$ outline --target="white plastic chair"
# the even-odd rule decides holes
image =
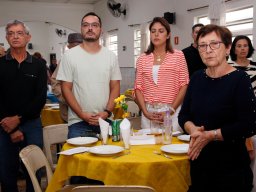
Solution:
[[[128,101],[126,102],[128,106],[127,112],[130,112],[131,116],[131,117],[135,117],[139,116],[139,110],[140,110],[137,104],[133,101]]]
[[[58,124],[54,125],[45,126],[43,129],[44,148],[46,156],[49,162],[52,169],[53,170],[55,170],[56,166],[56,164],[54,164],[52,156],[51,146],[54,144],[64,143],[67,139],[68,131],[68,125],[66,124]]]
[[[36,171],[43,167],[47,168],[46,169],[47,178],[47,182],[49,182],[51,180],[53,173],[48,161],[45,156],[43,152],[38,146],[34,145],[29,145],[21,150],[19,154],[19,155],[27,170],[30,177],[35,191],[38,192],[42,192],[42,190],[40,184],[37,179],[36,175]]]
[[[105,192],[154,192],[156,191],[152,188],[147,186],[134,186],[130,185],[120,186],[106,185],[102,185],[100,186],[79,186],[72,189],[71,192]]]
[[[137,130],[141,129],[141,116],[137,117],[129,117],[128,119],[131,123],[131,127],[136,130]]]

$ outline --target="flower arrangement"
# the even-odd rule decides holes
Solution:
[[[124,95],[120,95],[119,97],[114,100],[115,106],[115,108],[121,108],[123,111],[122,118],[124,118],[129,117],[129,113],[127,112],[128,106],[125,100],[126,96]]]

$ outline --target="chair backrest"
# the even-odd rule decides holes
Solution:
[[[127,112],[130,112],[132,118],[133,117],[139,116],[139,110],[140,110],[137,104],[133,101],[128,101],[126,102],[128,106]]]
[[[137,130],[141,129],[141,116],[137,117],[129,117],[128,119],[131,123],[131,127],[136,130]]]
[[[79,186],[72,189],[71,192],[105,192],[154,192],[156,191],[152,188],[147,186],[138,186],[126,185],[124,186],[103,185],[99,186]]]
[[[53,174],[52,171],[52,170],[47,159],[43,152],[38,146],[34,145],[29,145],[21,150],[19,154],[19,155],[27,170],[31,179],[34,189],[37,192],[41,192],[42,190],[40,184],[37,179],[36,175],[36,171],[41,168],[44,167],[46,168],[47,178],[48,183],[51,179]]]
[[[53,125],[45,126],[43,129],[44,147],[44,148],[46,156],[49,162],[52,169],[53,170],[55,169],[56,165],[53,161],[51,147],[52,144],[64,143],[67,139],[68,131],[68,125],[66,124],[55,124],[57,125]]]

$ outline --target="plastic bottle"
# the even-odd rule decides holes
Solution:
[[[164,125],[163,129],[164,127],[163,134],[163,144],[171,144],[172,138],[172,119],[170,114],[170,110],[168,110],[165,112],[164,121]]]

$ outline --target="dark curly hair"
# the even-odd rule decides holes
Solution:
[[[247,54],[246,58],[250,58],[252,55],[254,51],[254,49],[252,45],[251,41],[247,36],[243,35],[239,35],[237,36],[236,36],[232,43],[231,49],[230,52],[231,59],[232,61],[236,61],[237,60],[237,56],[235,52],[235,49],[237,41],[242,40],[240,39],[245,39],[247,41],[249,48],[248,54]]]

